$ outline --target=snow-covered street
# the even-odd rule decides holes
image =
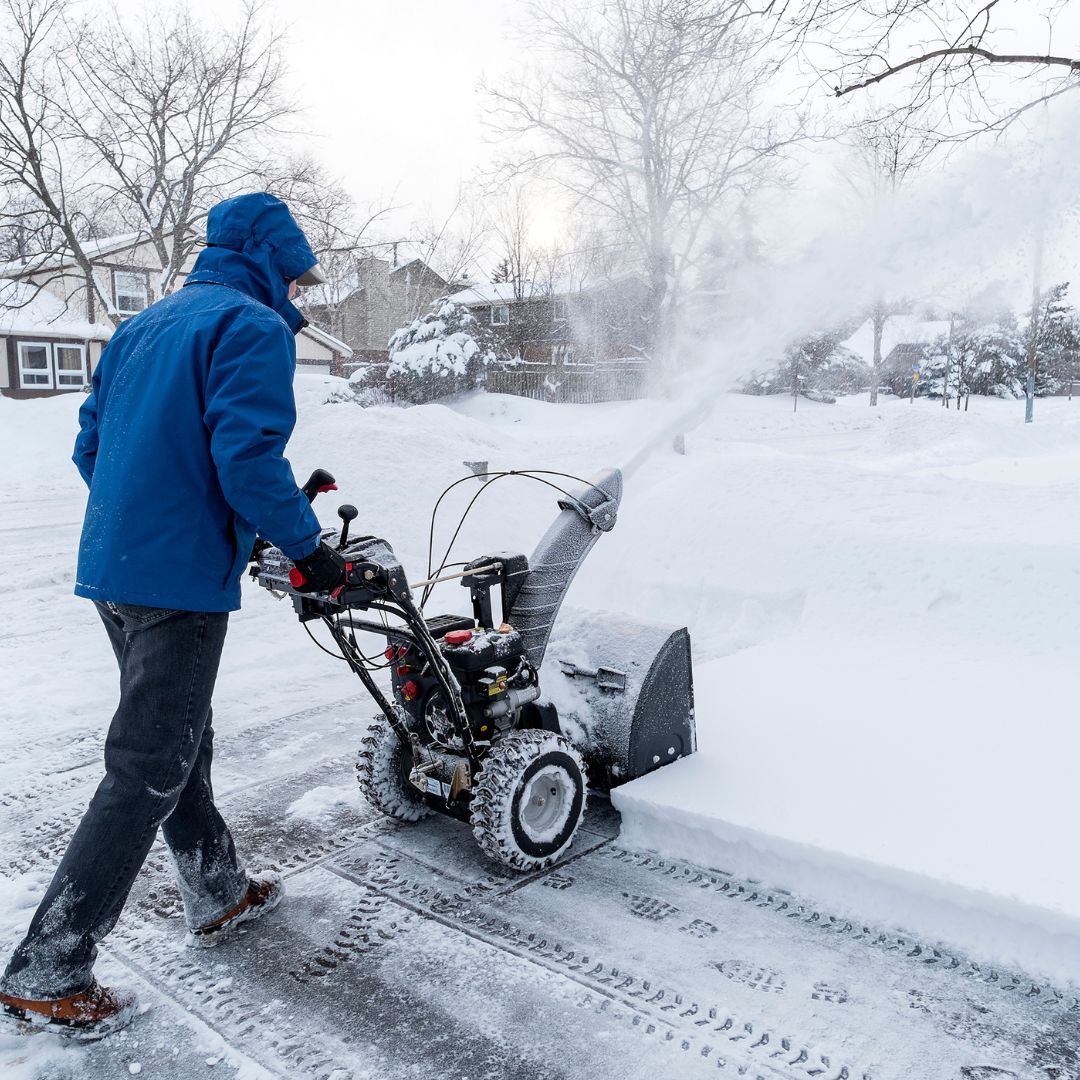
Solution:
[[[620,521],[588,559],[567,603],[628,612],[691,627],[700,753],[616,792],[622,819],[599,798],[567,859],[551,872],[515,877],[484,861],[465,826],[441,818],[405,828],[376,818],[351,776],[359,726],[371,710],[352,674],[313,647],[289,609],[249,583],[229,633],[215,704],[215,789],[250,867],[279,866],[291,898],[260,930],[212,954],[187,952],[165,852],[157,847],[100,965],[103,978],[136,985],[148,1010],[127,1033],[88,1049],[38,1038],[0,1040],[4,1078],[228,1075],[350,1077],[694,1077],[700,1075],[950,1080],[1080,1077],[1080,876],[1071,857],[1080,805],[1073,767],[1080,740],[1072,717],[1080,571],[1075,555],[1080,402],[1039,400],[1035,425],[1023,426],[1021,403],[975,399],[968,414],[888,399],[874,412],[858,397],[829,406],[729,395],[687,436],[685,457],[664,440],[628,478]],[[5,588],[0,594],[0,836],[0,949],[20,935],[99,776],[102,740],[115,697],[115,665],[91,604],[70,595],[84,490],[68,458],[79,398],[0,402],[0,520]],[[357,526],[386,536],[418,578],[425,565],[429,512],[440,491],[476,460],[497,468],[552,468],[580,475],[627,462],[687,407],[673,400],[568,407],[482,394],[452,404],[401,409],[327,405],[324,378],[298,376],[300,422],[289,453],[297,476],[327,466],[360,514]],[[488,491],[465,522],[455,558],[502,549],[530,551],[555,511],[550,490],[510,478]],[[477,486],[464,484],[435,531],[440,552]],[[462,608],[462,590],[448,583],[431,610]],[[326,525],[335,503],[317,504]]]

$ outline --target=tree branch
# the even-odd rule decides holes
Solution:
[[[1047,67],[1062,66],[1067,68],[1073,73],[1080,73],[1080,59],[1059,56],[1028,54],[999,54],[978,46],[958,46],[934,50],[911,58],[899,64],[892,65],[875,75],[848,86],[837,86],[834,91],[837,98],[877,84],[904,71],[933,61],[951,57],[961,57],[978,58],[992,64],[1018,64]]]

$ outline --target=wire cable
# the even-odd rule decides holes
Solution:
[[[576,498],[572,493],[543,477],[550,476],[561,477],[608,495],[606,491],[594,483],[577,476],[557,470],[528,469],[524,470],[506,470],[472,474],[458,479],[446,487],[435,502],[430,519],[427,570],[427,579],[437,578],[450,565],[466,566],[468,563],[448,563],[448,558],[466,520],[477,500],[495,481],[508,476],[522,476],[551,487],[570,500]],[[489,477],[469,501],[458,522],[438,569],[433,571],[434,529],[439,508],[448,493],[461,484],[474,479],[482,479]],[[418,606],[422,611],[434,586],[433,582],[425,587]]]

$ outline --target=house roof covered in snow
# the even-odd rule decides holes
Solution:
[[[509,282],[498,283],[479,283],[454,293],[447,297],[449,301],[463,305],[512,303],[517,299],[515,285]],[[526,287],[524,291],[528,294],[531,288]]]
[[[26,260],[16,260],[0,263],[0,277],[14,277],[49,269],[58,269],[75,264],[74,254],[66,248],[60,251],[33,256]],[[85,255],[92,260],[99,259],[111,254],[138,246],[148,239],[145,233],[133,232],[102,239],[80,241]]]
[[[301,332],[320,344],[340,354],[345,358],[352,357],[353,351],[350,346],[336,337],[308,323]]]
[[[88,340],[109,341],[114,328],[110,323],[95,323],[82,318],[61,299],[48,290],[26,282],[9,280],[0,283],[0,335],[10,336],[20,334],[36,336],[68,337]],[[323,346],[347,358],[352,355],[352,349],[346,343],[317,327],[309,324],[301,332]]]
[[[505,304],[518,302],[517,291],[524,293],[522,300],[558,298],[583,294],[605,287],[631,281],[640,280],[639,275],[629,272],[612,277],[606,277],[596,280],[557,281],[549,284],[527,282],[518,289],[510,282],[491,283],[477,283],[450,295],[447,300],[465,306],[475,306],[489,304]]]
[[[21,281],[7,281],[0,284],[0,334],[10,335],[23,334],[39,336],[46,335],[104,341],[110,339],[113,329],[112,324],[90,322],[70,309],[64,301],[49,291]]]
[[[949,333],[949,322],[940,320],[924,320],[914,315],[891,315],[884,324],[881,345],[881,355],[883,359],[888,358],[898,347],[909,352],[911,346],[919,347],[929,345],[940,337]],[[867,364],[873,364],[873,319],[868,319],[842,344]]]

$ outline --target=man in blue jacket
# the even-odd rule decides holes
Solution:
[[[105,774],[0,985],[2,1014],[23,1031],[44,1027],[92,1038],[118,1029],[135,1015],[134,996],[99,986],[92,975],[97,943],[113,928],[160,826],[174,860],[192,946],[214,946],[234,928],[274,908],[283,894],[279,877],[249,877],[236,854],[229,830],[214,805],[210,777],[212,750],[211,699],[230,612],[240,607],[240,580],[257,533],[277,546],[303,570],[311,588],[332,588],[344,581],[344,560],[320,540],[320,526],[283,453],[294,426],[295,335],[305,322],[291,302],[297,286],[325,280],[310,245],[282,201],[258,192],[229,199],[209,211],[206,244],[183,288],[118,327],[94,374],[93,391],[81,409],[74,461],[89,487],[75,592],[96,602],[120,667],[120,701],[105,742]]]

